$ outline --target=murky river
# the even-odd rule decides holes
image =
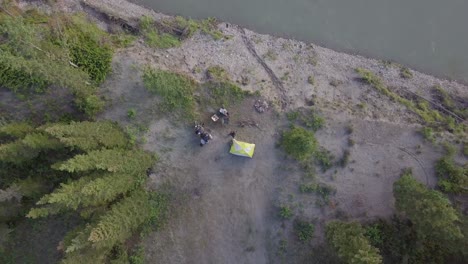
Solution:
[[[194,18],[216,17],[248,28],[259,32],[313,42],[337,50],[388,60],[396,61],[424,72],[468,82],[468,0],[300,0],[134,0],[132,1],[168,14],[177,14]]]

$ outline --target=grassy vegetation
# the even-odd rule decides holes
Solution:
[[[324,172],[331,168],[333,166],[335,157],[326,149],[322,147],[317,151],[315,152],[314,156],[315,160]]]
[[[272,50],[268,50],[263,56],[264,59],[267,59],[273,61],[277,60],[277,56],[279,56]]]
[[[455,163],[453,155],[448,154],[441,159],[437,161],[435,168],[436,168],[436,174],[439,179],[438,184],[442,191],[449,193],[460,194],[464,194],[468,193],[468,168],[460,166]]]
[[[413,75],[409,68],[405,67],[401,67],[400,70],[400,76],[405,79],[410,79],[414,76]]]
[[[315,83],[315,79],[313,75],[310,75],[307,80],[308,83],[312,85],[316,84]]]
[[[43,92],[53,86],[67,87],[75,96],[75,102],[80,109],[91,117],[103,108],[103,102],[96,94],[96,86],[102,82],[110,71],[110,65],[113,53],[111,36],[98,28],[95,24],[91,23],[82,15],[66,16],[58,15],[50,16],[37,12],[24,12],[18,11],[16,16],[11,16],[0,11],[0,33],[3,37],[0,47],[0,67],[4,70],[0,71],[0,85],[10,89],[19,94],[25,94]]]
[[[402,97],[389,89],[375,74],[368,70],[361,68],[357,68],[356,71],[361,77],[362,79],[383,94],[389,97],[393,100],[404,105],[411,111],[415,113],[428,125],[438,128],[443,128],[452,131],[461,133],[466,130],[463,124],[456,124],[456,123],[453,117],[443,115],[438,111],[430,108],[429,104],[425,101],[419,101],[415,102]]]
[[[198,20],[188,19],[178,16],[171,20],[165,21],[165,23],[172,26],[185,32],[186,37],[190,37],[198,30],[205,34],[211,36],[215,40],[219,40],[225,37],[223,33],[217,28],[218,21],[214,18],[207,18],[203,20]]]
[[[151,47],[165,49],[179,46],[181,43],[178,37],[168,33],[162,32],[156,28],[154,19],[148,16],[143,16],[140,21],[140,25],[141,31],[145,39],[145,42]]]
[[[218,107],[222,105],[227,107],[233,104],[241,102],[246,96],[250,96],[251,94],[250,92],[242,90],[242,89],[233,83],[228,81],[223,81],[219,82],[209,82],[205,84],[207,89],[209,103]]]
[[[153,69],[148,67],[144,70],[143,79],[144,84],[147,90],[159,96],[163,99],[162,106],[165,111],[182,110],[186,114],[191,116],[194,112],[195,102],[193,96],[193,94],[197,86],[195,81],[183,75],[162,70]]]
[[[230,78],[228,74],[225,69],[220,66],[216,65],[217,66],[212,66],[208,68],[206,72],[208,79],[214,82],[226,82],[230,81]]]
[[[432,143],[436,142],[435,141],[435,138],[433,129],[429,127],[424,127],[423,129],[422,127],[421,133],[424,139]]]
[[[311,184],[301,184],[299,187],[299,191],[302,193],[314,193],[318,195],[326,204],[329,200],[330,195],[332,195],[336,193],[336,192],[335,188],[325,184],[313,183],[309,183]]]
[[[324,118],[320,115],[314,109],[310,108],[311,109],[300,109],[286,113],[286,116],[289,121],[301,126],[303,126],[316,132],[317,131],[321,129],[325,124],[326,123]]]

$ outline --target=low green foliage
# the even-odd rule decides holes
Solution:
[[[329,196],[335,193],[336,191],[334,188],[328,185],[324,184],[310,183],[312,184],[301,184],[299,187],[300,192],[303,193],[316,193],[320,196],[325,200],[328,200]]]
[[[412,72],[406,67],[401,67],[400,70],[400,76],[405,79],[411,79],[413,76]]]
[[[433,94],[434,92],[437,101],[441,103],[444,107],[453,112],[459,116],[467,120],[468,116],[468,108],[464,107],[463,104],[457,103],[444,88],[439,85],[435,85],[433,89]]]
[[[422,127],[421,133],[424,139],[432,143],[436,142],[435,141],[434,133],[432,128],[428,127],[424,127],[423,129]]]
[[[455,120],[450,116],[444,116],[438,111],[430,108],[427,102],[423,101],[415,102],[402,97],[396,93],[390,90],[383,82],[383,81],[370,71],[362,68],[357,68],[356,71],[361,77],[362,79],[383,94],[387,96],[393,100],[406,106],[410,110],[420,116],[423,121],[427,124],[434,127],[440,127],[442,126],[446,129],[450,131],[460,132],[465,129],[463,125],[456,124]]]
[[[201,32],[210,36],[215,40],[219,40],[225,37],[223,33],[217,28],[217,20],[214,18],[209,18],[202,20],[186,19],[178,15],[176,18],[170,21],[166,21],[166,23],[173,27],[178,29],[185,33],[186,37],[190,37],[198,30],[202,31]]]
[[[129,257],[129,264],[145,264],[145,257],[144,250],[143,246],[140,245],[135,249]]]
[[[280,206],[279,209],[279,217],[284,220],[290,219],[293,215],[293,213],[292,209],[288,206]]]
[[[295,122],[299,117],[300,116],[300,112],[298,111],[290,111],[292,112],[287,112],[286,115],[287,119],[291,122]]]
[[[310,109],[300,108],[300,109],[286,113],[286,116],[289,121],[294,122],[299,125],[303,126],[310,129],[314,131],[317,131],[324,127],[324,126],[326,122],[324,118],[316,111],[314,109]]]
[[[144,16],[140,21],[140,27],[143,34],[146,42],[150,47],[159,48],[165,49],[180,46],[180,40],[176,37],[172,35],[167,33],[161,32],[155,27],[154,23],[154,19],[148,16]]]
[[[162,97],[163,101],[162,106],[167,111],[178,110],[182,110],[190,115],[194,109],[194,101],[193,94],[196,87],[195,81],[183,75],[171,72],[146,68],[143,75],[143,81],[145,86],[149,91]]]
[[[264,59],[267,59],[273,61],[277,60],[277,56],[279,56],[272,50],[268,50],[267,53],[266,52],[263,56]]]
[[[372,246],[369,241],[365,236],[365,231],[358,222],[347,223],[338,221],[330,221],[326,227],[326,237],[328,242],[336,251],[341,259],[346,263],[373,264],[382,263],[382,258],[379,253],[379,250]]]
[[[296,219],[294,222],[294,231],[296,235],[301,242],[306,242],[310,241],[313,237],[315,229],[315,225],[306,221],[298,220]]]
[[[326,171],[332,167],[333,165],[334,156],[332,155],[330,151],[322,147],[321,146],[320,150],[316,151],[314,155],[314,158],[317,163],[321,166],[322,171]]]
[[[280,144],[283,148],[287,154],[300,161],[305,160],[311,157],[316,153],[318,145],[317,141],[313,133],[304,129],[304,128],[293,126],[290,130],[283,132],[282,138]]]
[[[79,109],[92,117],[103,108],[103,101],[95,95],[96,91],[96,86],[104,80],[111,69],[110,65],[113,53],[109,35],[90,22],[83,15],[65,16],[52,16],[42,15],[38,16],[48,23],[38,23],[25,14],[11,17],[0,12],[0,34],[6,37],[0,48],[0,67],[4,70],[0,71],[0,85],[10,89],[17,93],[25,94],[33,92],[43,92],[51,86],[60,86],[69,88],[75,97],[75,103]]]
[[[315,84],[315,80],[314,76],[310,75],[307,80],[309,84],[314,85]]]
[[[210,103],[219,106],[223,105],[227,107],[236,103],[240,102],[247,96],[252,95],[247,91],[243,90],[232,82],[210,82],[206,84],[208,96]]]
[[[134,119],[135,118],[137,113],[136,110],[137,109],[132,108],[130,109],[128,109],[127,113],[127,117],[131,119]]]
[[[212,66],[208,68],[206,72],[207,76],[211,81],[218,82],[226,82],[230,80],[229,76],[225,69],[220,66],[216,65],[217,66]]]
[[[81,16],[73,16],[71,19],[71,23],[66,23],[66,28],[64,32],[66,38],[66,42],[69,48],[71,58],[73,63],[84,70],[97,85],[103,82],[110,71],[113,51],[110,45],[104,43],[107,41],[108,35],[94,24],[87,21],[85,17]]]
[[[436,174],[439,179],[438,184],[442,191],[449,193],[460,194],[468,193],[468,168],[465,168],[456,164],[452,155],[447,155],[436,162],[435,170],[436,168]]]

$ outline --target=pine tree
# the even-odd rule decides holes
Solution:
[[[129,142],[122,130],[118,126],[117,124],[107,121],[99,122],[90,122],[86,121],[84,122],[73,122],[70,124],[57,124],[43,128],[44,131],[57,138],[64,144],[69,147],[75,147],[85,151],[94,150],[104,148],[125,148]]]
[[[7,135],[16,138],[24,138],[27,134],[31,133],[35,130],[32,126],[27,123],[23,122],[18,122],[20,123],[11,123],[0,127],[0,134]]]
[[[326,237],[331,246],[337,251],[338,255],[345,263],[358,264],[375,264],[382,263],[382,258],[379,254],[379,250],[371,246],[369,241],[364,235],[364,230],[359,223],[355,222],[348,223],[337,221],[332,221],[327,224],[326,229]]]
[[[110,211],[103,216],[91,231],[88,240],[92,242],[94,247],[107,247],[115,245],[116,243],[125,241],[140,225],[150,220],[151,207],[149,203],[149,198],[147,193],[143,191],[138,191],[113,206]]]
[[[459,225],[460,219],[458,213],[451,205],[448,199],[441,193],[437,191],[427,189],[423,184],[417,181],[412,177],[411,172],[407,171],[400,179],[394,183],[393,190],[396,201],[395,203],[397,210],[405,214],[414,224],[419,236],[436,241],[441,245],[449,241],[453,241],[463,237]]]
[[[116,199],[120,195],[124,194],[137,187],[138,180],[145,176],[141,174],[139,175],[124,173],[94,173],[97,174],[93,176],[83,177],[78,180],[72,181],[68,183],[62,183],[60,188],[58,188],[53,192],[45,196],[37,203],[38,205],[55,204],[58,206],[69,209],[76,210],[80,207],[92,207],[104,205]]]
[[[61,148],[62,144],[57,140],[46,135],[41,133],[33,133],[26,135],[23,139],[19,139],[11,143],[0,145],[0,161],[8,162],[16,164],[19,164],[37,157],[41,151],[43,151]]]
[[[90,151],[89,153],[81,155],[77,155],[71,159],[61,163],[54,164],[52,167],[58,170],[72,172],[81,172],[97,170],[102,170],[112,172],[125,172],[129,173],[146,171],[152,165],[155,160],[155,158],[144,151],[138,150],[105,149],[101,150]]]

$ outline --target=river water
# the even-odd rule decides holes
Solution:
[[[461,81],[468,82],[468,0],[132,0],[134,2],[167,14],[175,14],[195,18],[217,17],[222,20],[241,25],[257,32],[312,42],[335,50],[382,59],[394,61],[424,72]]]

